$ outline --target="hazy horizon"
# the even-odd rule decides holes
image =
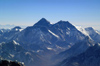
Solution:
[[[17,26],[20,26],[21,28],[25,28],[29,26],[33,26],[36,22],[37,23],[36,21],[34,24],[30,25],[17,25],[11,24],[7,24],[3,25],[5,24],[0,24],[0,29],[4,29],[2,28],[6,29],[10,29],[13,28]],[[92,25],[92,26],[90,25],[77,25],[73,24],[74,26],[79,27],[86,28],[91,27],[95,29],[96,30],[99,30],[100,32],[100,29],[96,28],[98,29],[96,29],[94,26],[99,27],[99,25]],[[53,23],[51,22],[49,23],[54,24],[58,22]],[[71,21],[70,23],[72,24]]]
[[[99,0],[41,0],[43,1],[39,0],[8,0],[10,1],[6,0],[0,0],[0,24],[3,25],[9,24],[12,25],[20,25],[31,26],[37,22],[42,18],[45,18],[52,23],[55,23],[59,21],[60,20],[68,21],[73,24],[76,25],[78,25],[84,27],[92,27],[98,30],[100,30],[100,9],[99,5],[100,6],[99,2],[100,2]]]

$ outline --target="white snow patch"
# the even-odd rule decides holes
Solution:
[[[24,65],[24,62],[22,62],[20,63]]]
[[[59,36],[52,32],[53,31],[48,30],[51,34],[58,38],[59,38]]]
[[[0,31],[3,33],[3,30]]]
[[[67,29],[70,30],[70,28]]]
[[[31,55],[31,53],[30,52],[26,52],[25,55],[29,55],[27,54]]]
[[[100,36],[100,32],[96,31],[96,34],[97,32]]]
[[[22,31],[24,29],[17,29],[17,28],[14,30],[18,31]]]
[[[37,52],[42,52],[44,50],[37,50]]]
[[[50,40],[49,42],[48,40],[49,44],[51,44]]]
[[[17,43],[14,39],[13,41],[15,45],[19,45],[21,44]]]
[[[19,29],[20,33],[23,29]]]
[[[68,44],[68,48],[71,48],[70,44],[69,46]]]
[[[63,48],[57,45],[56,46],[57,48],[62,49],[63,49]]]
[[[40,38],[43,42],[47,40],[44,39],[43,33],[42,35],[42,31],[40,34]]]
[[[15,30],[18,31],[17,27]]]
[[[9,55],[12,57],[14,57],[14,55],[12,54]]]
[[[66,34],[69,35],[71,33],[67,31]]]
[[[52,50],[52,48],[48,47],[47,48],[48,50]]]
[[[98,45],[100,46],[99,42]]]

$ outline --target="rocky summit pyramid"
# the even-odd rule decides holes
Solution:
[[[50,25],[50,22],[48,21],[44,18],[40,19],[36,24],[33,25],[36,26],[46,26],[46,27]]]

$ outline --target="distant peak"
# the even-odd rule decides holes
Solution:
[[[13,31],[17,31],[21,29],[23,29],[19,26],[15,26],[16,27],[12,28]]]
[[[49,26],[50,24],[50,22],[44,18],[40,19],[36,24],[33,25],[36,26]]]
[[[86,31],[89,31],[90,34],[96,33],[95,32],[94,28],[90,27],[85,28]]]
[[[73,25],[68,21],[63,21],[62,20],[58,21],[55,25],[59,25],[61,27],[72,28],[76,29],[74,25]]]
[[[57,22],[60,24],[68,24],[72,25],[69,21],[65,21],[61,20]]]
[[[49,23],[51,23],[49,21],[44,18],[41,19],[37,22]]]
[[[68,22],[70,21],[65,21],[61,20],[58,22]]]
[[[22,28],[20,26],[16,26],[12,29],[17,29],[15,28],[20,29]]]
[[[46,20],[47,21],[45,18],[41,18],[40,20]]]
[[[84,29],[94,30],[93,27],[88,27]]]

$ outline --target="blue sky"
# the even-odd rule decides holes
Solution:
[[[80,25],[84,27],[90,26],[100,30],[100,4],[100,0],[0,0],[0,24],[6,24],[23,25],[28,25],[26,26],[32,25],[42,18],[45,18],[52,23],[58,22],[60,20],[68,21],[75,25]]]

